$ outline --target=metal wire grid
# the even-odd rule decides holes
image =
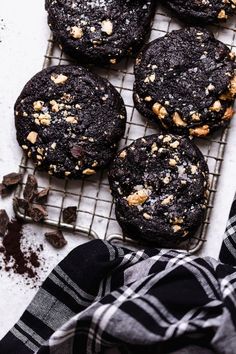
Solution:
[[[101,171],[94,176],[77,181],[69,180],[59,180],[45,173],[38,172],[30,161],[23,156],[20,166],[20,171],[24,173],[24,180],[17,190],[16,195],[21,198],[28,173],[36,174],[40,189],[50,186],[50,194],[46,204],[48,215],[43,222],[44,224],[82,233],[91,238],[99,238],[112,240],[134,242],[128,239],[123,239],[121,230],[115,218],[114,205],[110,192],[105,170]],[[111,81],[123,97],[127,111],[127,118],[126,133],[120,143],[120,148],[130,143],[137,138],[157,132],[157,129],[148,124],[139,114],[134,107],[132,97],[132,89],[134,77],[133,72],[133,59],[126,58],[119,64],[98,69],[92,70]],[[210,172],[210,184],[207,208],[205,218],[196,235],[190,240],[185,241],[178,247],[192,253],[200,249],[206,239],[208,226],[210,222],[210,217],[224,155],[228,128],[217,132],[208,138],[194,140],[203,153],[208,164]],[[160,37],[174,29],[180,28],[181,24],[172,18],[170,14],[159,7],[156,12],[149,41]],[[67,57],[50,36],[43,67],[62,64],[75,63],[72,59]],[[215,26],[211,28],[217,38],[221,40],[232,49],[236,48],[235,27],[233,20],[225,26]],[[66,206],[77,206],[77,219],[74,225],[62,223],[62,211]],[[15,209],[16,215],[26,221],[33,221],[21,209]]]

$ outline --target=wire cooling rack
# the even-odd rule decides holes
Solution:
[[[48,225],[79,232],[86,235],[90,238],[96,238],[133,243],[130,239],[123,240],[122,232],[116,220],[113,201],[110,192],[106,171],[102,171],[91,177],[81,180],[60,180],[36,170],[31,161],[23,156],[20,166],[20,170],[24,175],[23,181],[17,190],[16,195],[21,198],[28,174],[32,173],[36,175],[39,185],[39,190],[49,186],[51,191],[46,205],[48,214],[43,223]],[[127,122],[125,135],[120,144],[120,148],[131,143],[134,139],[157,132],[157,128],[148,124],[134,108],[132,96],[132,90],[134,78],[133,71],[134,60],[125,58],[120,64],[92,70],[111,81],[122,96],[127,110]],[[178,247],[192,253],[196,252],[206,240],[211,211],[213,207],[213,203],[224,155],[228,128],[215,133],[208,138],[194,139],[203,153],[208,164],[210,173],[210,184],[207,207],[204,221],[195,236],[179,245]],[[171,17],[170,13],[159,6],[155,15],[149,41],[160,37],[171,31],[182,27],[181,23]],[[44,68],[52,65],[56,65],[73,63],[54,42],[52,36],[49,40],[44,62]],[[217,38],[229,46],[232,50],[236,47],[235,28],[236,21],[230,20],[227,25],[213,26],[211,28]],[[77,219],[73,225],[63,223],[62,212],[66,206],[77,206]],[[16,215],[26,221],[33,221],[21,209],[15,209]]]

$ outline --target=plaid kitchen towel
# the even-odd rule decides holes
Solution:
[[[220,257],[221,262],[229,264],[236,266],[236,196],[235,194],[234,200],[231,207],[229,218],[224,236],[224,240],[221,249],[220,253]]]
[[[65,354],[125,353],[146,354],[150,353],[161,354],[167,353],[180,354],[208,354],[213,353],[236,354],[236,267],[220,262],[208,257],[202,258],[171,250],[148,249],[135,252],[97,239],[74,249],[50,274],[18,322],[0,343],[0,354]],[[224,261],[228,261],[227,255],[234,257],[233,250],[227,246],[228,254],[223,245],[221,256]],[[225,243],[229,237],[232,245],[234,236],[228,224]],[[232,211],[229,218],[234,222]],[[230,263],[233,264],[233,258],[229,258]]]

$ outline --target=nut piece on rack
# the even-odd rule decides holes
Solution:
[[[51,232],[47,232],[45,233],[45,237],[50,244],[54,247],[59,249],[60,248],[64,247],[67,243],[61,230],[59,229],[56,230]]]
[[[9,218],[7,213],[6,210],[2,209],[0,211],[0,236],[4,236],[6,232],[8,224],[9,224]]]
[[[75,206],[69,206],[63,209],[63,221],[64,223],[71,224],[75,222],[76,220],[76,218],[77,214],[76,216],[77,207]]]

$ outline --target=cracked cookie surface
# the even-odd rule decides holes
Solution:
[[[156,135],[156,134],[135,140],[132,144],[120,151],[115,158],[109,169],[109,181],[116,208],[116,217],[123,230],[124,235],[166,247],[176,245],[185,238],[192,236],[203,220],[206,201],[208,182],[208,167],[201,152],[189,138],[171,134],[165,135]]]
[[[34,76],[25,86],[15,104],[15,122],[18,142],[28,157],[32,158],[37,167],[46,171],[50,174],[59,177],[79,178],[83,176],[95,174],[98,168],[106,166],[112,159],[117,149],[117,144],[125,132],[126,112],[122,98],[113,86],[106,80],[81,67],[75,66],[55,66],[43,70]]]
[[[219,0],[168,0],[167,1],[163,1],[163,3],[169,6],[178,15],[183,19],[188,22],[192,21],[208,23],[219,22],[225,21],[236,12],[235,10],[236,6],[236,0],[227,0],[225,1]]]
[[[62,0],[46,0],[46,9],[48,13],[48,22],[56,40],[63,48],[66,52],[80,61],[90,62],[99,64],[106,63],[110,63],[114,64],[122,57],[136,53],[140,48],[150,30],[151,21],[154,15],[155,7],[155,0]]]
[[[137,58],[135,68],[134,99],[135,105],[139,112],[154,122],[158,122],[163,128],[176,133],[197,136],[203,136],[220,127],[227,125],[233,115],[232,106],[236,92],[235,60],[234,55],[226,45],[219,41],[206,29],[193,27],[188,27],[170,33],[149,43],[142,51]]]

